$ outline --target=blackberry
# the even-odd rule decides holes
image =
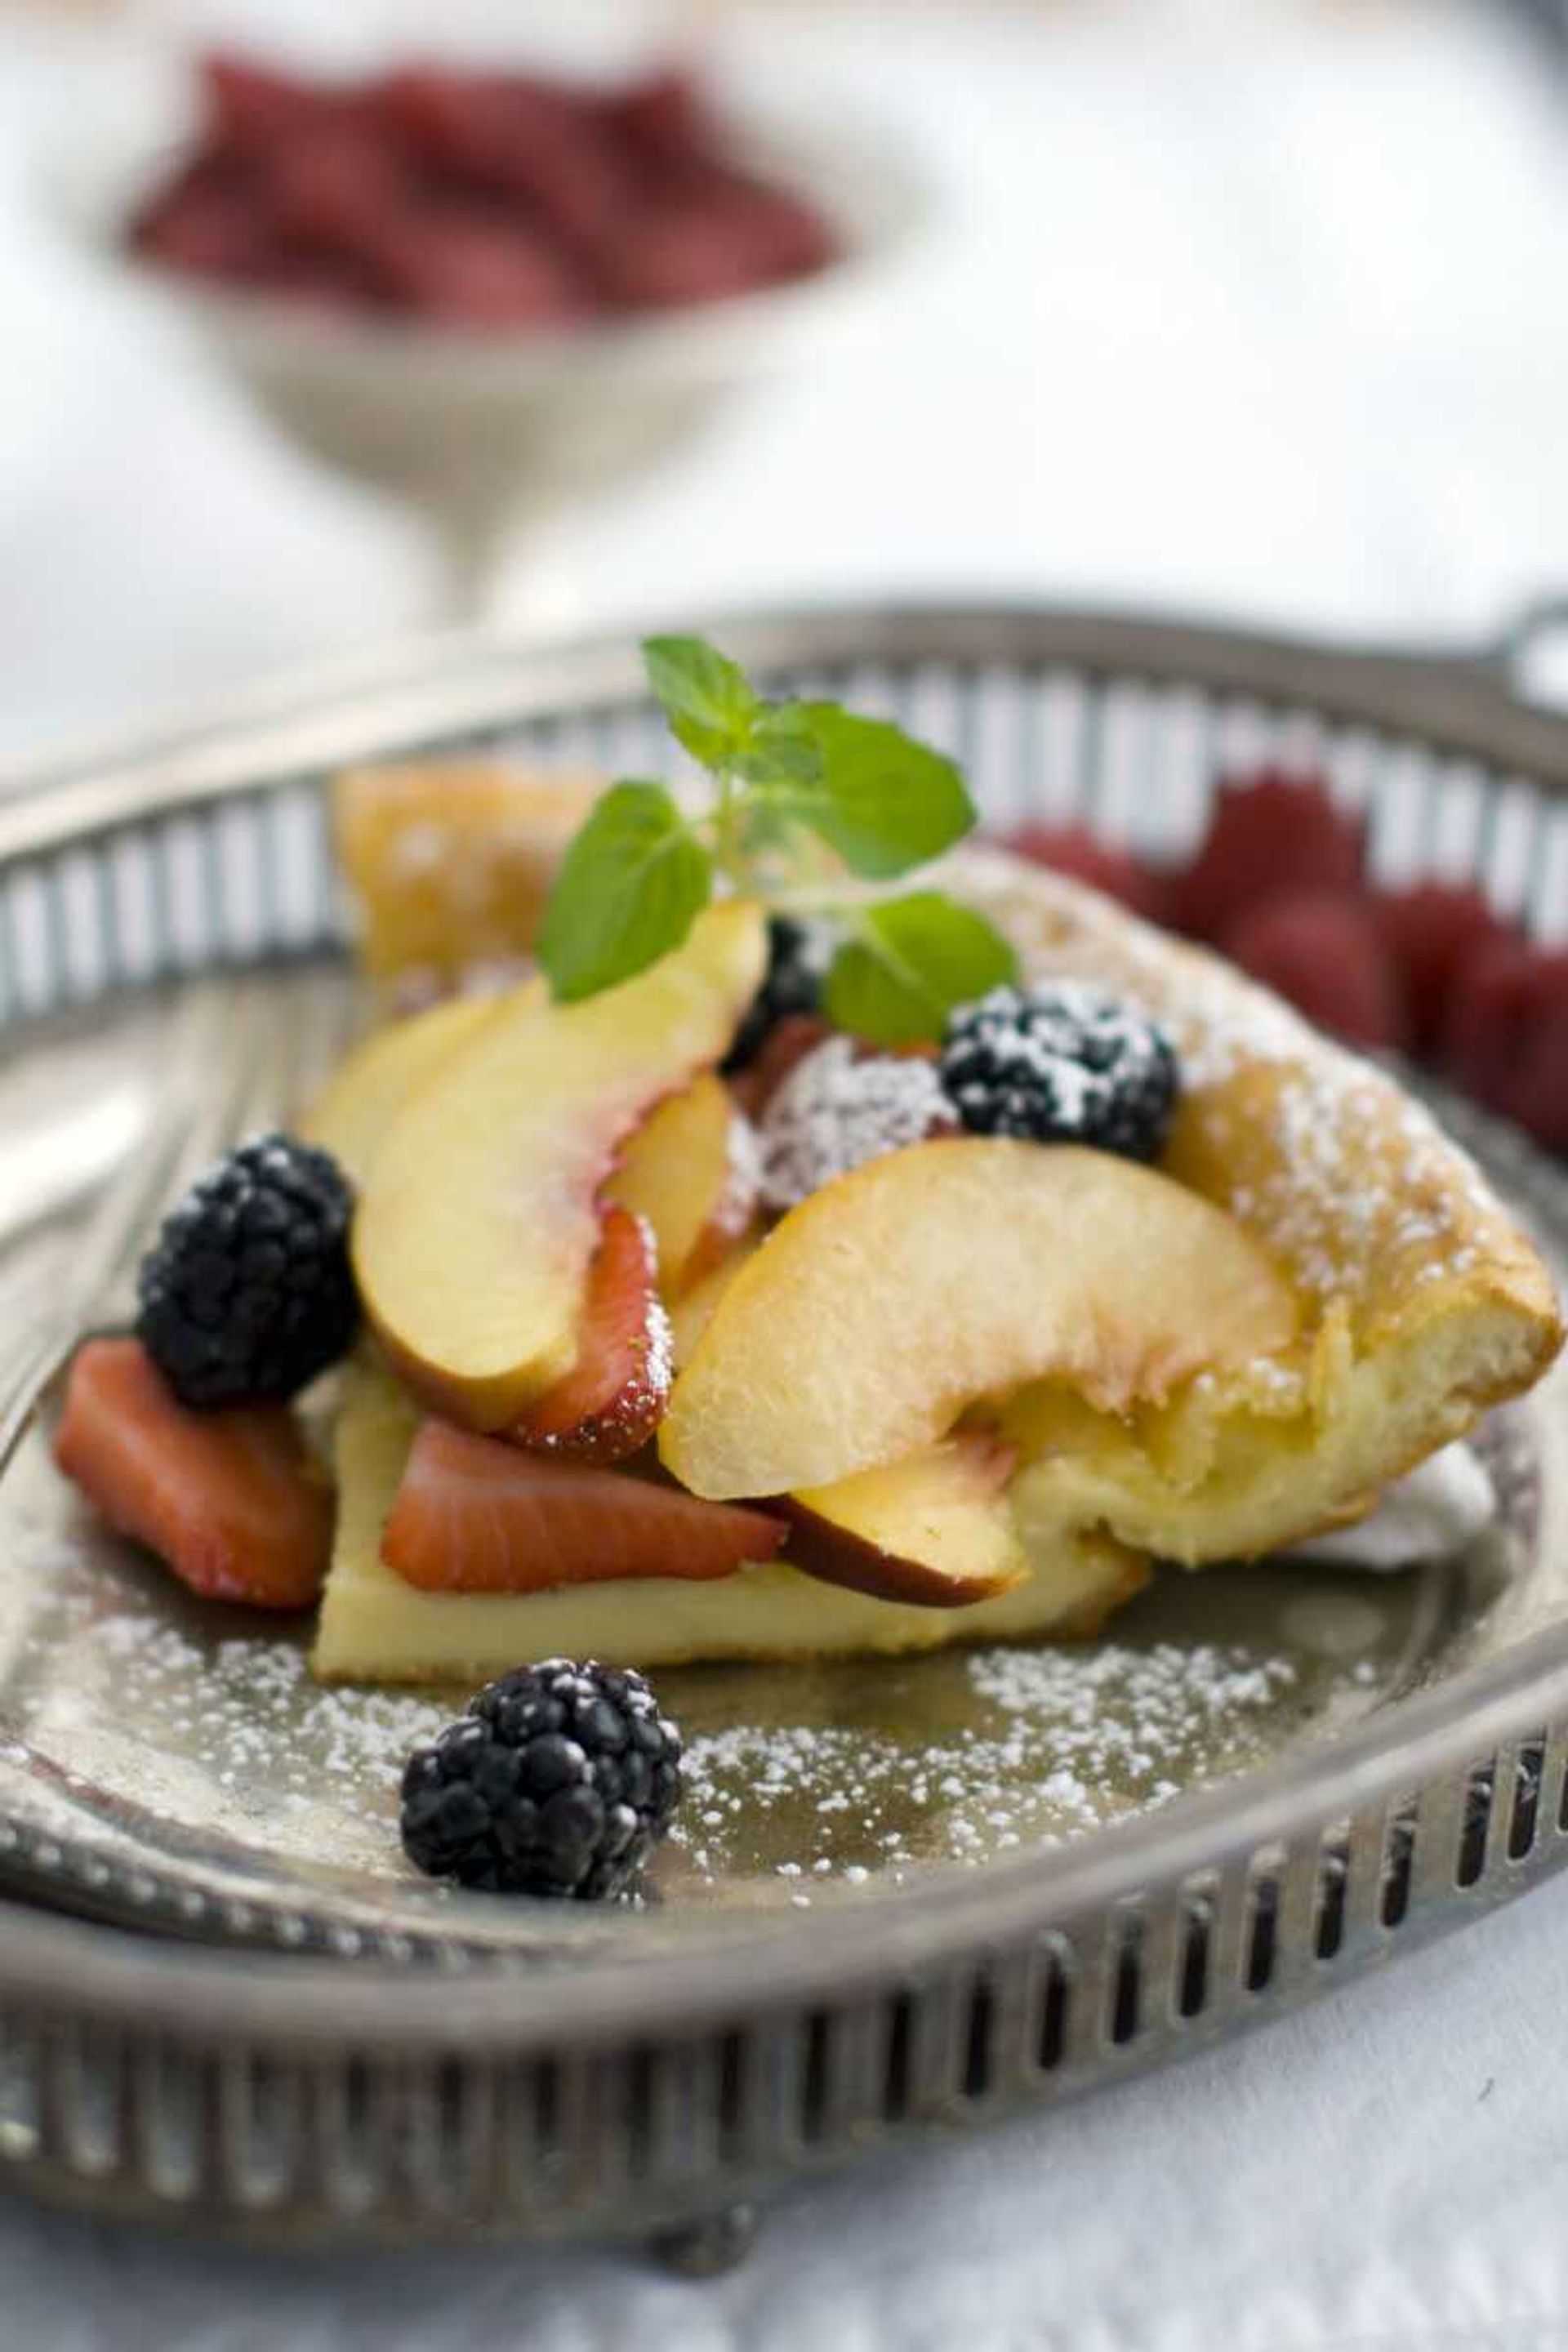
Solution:
[[[291,1395],[346,1350],[358,1322],[358,1305],[347,1251],[352,1197],[346,1181],[329,1154],[276,1132],[243,1144],[193,1185],[166,1219],[140,1271],[137,1335],[181,1402],[198,1409]]]
[[[402,1781],[401,1840],[410,1859],[423,1871],[487,1891],[592,1899],[619,1892],[640,1868],[669,1824],[682,1790],[679,1731],[660,1714],[649,1684],[637,1673],[556,1659],[513,1671],[479,1691],[462,1717],[411,1754]]]
[[[1089,1145],[1138,1160],[1154,1160],[1165,1141],[1179,1087],[1178,1057],[1161,1028],[1142,1011],[1091,983],[1066,979],[1023,990],[1002,986],[952,1015],[940,1061],[942,1081],[966,1128],[977,1133]]]
[[[787,1015],[816,1013],[819,1009],[823,981],[831,954],[831,942],[822,927],[775,915],[769,919],[769,969],[758,992],[743,1018],[729,1053],[720,1067],[729,1076],[747,1066],[756,1056],[772,1029]]]

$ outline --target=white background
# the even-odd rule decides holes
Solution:
[[[812,373],[739,404],[700,447],[528,551],[511,589],[562,617],[855,588],[1015,591],[1222,612],[1332,633],[1464,640],[1531,593],[1568,583],[1568,81],[1494,10],[1356,0],[1088,0],[1047,9],[796,5],[731,30],[725,11],[691,9],[779,90],[826,83],[879,109],[923,152],[945,196],[942,236],[870,348],[828,351]],[[5,2342],[221,2351],[606,2347],[1071,2347],[1108,2352],[1482,2347],[1521,2352],[1568,2344],[1568,1886],[1562,1886],[1280,2029],[1083,2108],[785,2199],[743,2271],[703,2288],[659,2280],[620,2255],[293,2261],[224,2256],[0,2206]],[[0,18],[0,594],[5,652],[0,753],[429,619],[437,576],[419,532],[296,460],[158,324],[66,250],[37,195],[40,154],[69,130],[86,38],[49,16]],[[431,26],[424,7],[257,3],[249,16],[353,53]],[[625,13],[581,2],[602,37]],[[462,10],[481,34],[506,12]]]

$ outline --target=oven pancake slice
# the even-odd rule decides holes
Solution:
[[[943,887],[988,913],[1016,943],[1026,978],[1090,977],[1137,1001],[1162,1021],[1183,1058],[1184,1097],[1162,1171],[1236,1222],[1287,1286],[1295,1308],[1289,1339],[1248,1360],[1190,1370],[1173,1391],[1109,1409],[1090,1381],[1044,1380],[977,1407],[1019,1455],[1008,1496],[1031,1572],[1006,1591],[965,1606],[935,1609],[814,1580],[782,1559],[708,1583],[661,1580],[507,1596],[415,1592],[380,1560],[380,1536],[414,1432],[415,1410],[374,1360],[350,1368],[337,1433],[340,1525],[313,1664],[323,1677],[387,1680],[479,1677],[540,1655],[563,1652],[650,1666],[708,1659],[787,1659],[1091,1632],[1143,1582],[1154,1556],[1191,1564],[1261,1554],[1365,1514],[1392,1480],[1540,1377],[1562,1342],[1558,1306],[1538,1254],[1469,1160],[1386,1072],[1336,1047],[1234,969],[1140,922],[1094,892],[996,852],[964,851],[939,870]]]
[[[588,1585],[524,1595],[435,1593],[413,1589],[380,1559],[381,1537],[418,1423],[417,1411],[378,1362],[364,1357],[347,1368],[334,1444],[339,1507],[335,1549],[310,1664],[319,1678],[385,1682],[479,1681],[530,1660],[564,1654],[646,1669],[696,1661],[803,1659],[862,1653],[899,1654],[934,1648],[954,1638],[954,1620],[963,1620],[963,1639],[1020,1639],[1053,1633],[1089,1634],[1147,1580],[1144,1561],[1102,1535],[1051,1531],[1025,1582],[989,1601],[959,1611],[895,1603],[815,1580],[784,1561],[760,1564],[710,1582],[653,1580]]]

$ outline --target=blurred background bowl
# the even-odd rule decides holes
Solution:
[[[447,558],[447,617],[472,617],[490,609],[503,562],[530,527],[626,479],[700,429],[729,394],[854,334],[872,332],[878,307],[916,251],[931,214],[931,194],[910,152],[871,121],[826,100],[784,107],[731,94],[715,109],[730,146],[746,169],[816,210],[832,238],[833,258],[806,276],[680,307],[543,328],[478,332],[409,319],[336,313],[261,288],[230,287],[167,268],[130,246],[129,230],[143,203],[192,146],[196,131],[195,78],[184,61],[142,58],[139,74],[101,92],[98,119],[64,124],[46,156],[46,198],[58,225],[100,270],[174,311],[258,409],[299,446],[339,474],[420,510],[438,532]]]

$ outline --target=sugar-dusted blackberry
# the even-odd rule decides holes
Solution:
[[[941,1061],[942,1079],[966,1128],[976,1133],[1089,1145],[1139,1160],[1154,1160],[1165,1142],[1179,1088],[1178,1057],[1164,1034],[1145,1013],[1093,983],[1070,979],[1039,983],[1026,990],[1004,985],[955,1013],[949,1024]]]
[[[824,927],[774,915],[769,919],[769,968],[763,982],[743,1019],[721,1067],[727,1076],[742,1069],[753,1060],[774,1026],[788,1015],[816,1013],[820,1003],[823,982],[832,953],[832,940]]]
[[[347,1350],[360,1315],[347,1248],[353,1195],[331,1155],[274,1132],[238,1147],[193,1185],[166,1219],[140,1271],[137,1335],[179,1401],[195,1409],[289,1397]]]
[[[554,1659],[513,1671],[480,1690],[463,1717],[410,1756],[402,1782],[401,1839],[411,1860],[426,1872],[484,1890],[593,1899],[624,1889],[667,1831],[682,1792],[680,1733],[661,1715],[649,1684],[634,1671]]]

